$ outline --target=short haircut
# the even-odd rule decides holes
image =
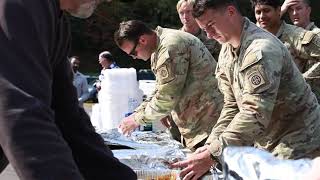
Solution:
[[[79,56],[73,56],[69,58],[70,63],[73,59],[80,61],[80,60]]]
[[[147,26],[144,22],[137,20],[131,20],[129,21],[121,22],[119,28],[114,34],[114,40],[119,47],[122,46],[123,42],[126,41],[137,42],[140,36],[144,35],[145,34],[152,34],[153,32],[153,30]]]
[[[194,5],[195,1],[196,0],[179,0],[176,6],[177,11],[179,11],[180,8],[184,2],[185,2],[191,5],[192,7]]]
[[[196,19],[197,18],[201,16],[202,16],[207,9],[217,9],[224,8],[230,5],[231,5],[235,6],[238,11],[240,12],[239,8],[237,4],[236,0],[195,0],[195,2],[193,8],[193,15]]]
[[[107,61],[114,62],[114,59],[112,55],[109,51],[104,51],[99,54],[99,59],[102,58],[106,59]]]
[[[276,8],[281,7],[282,4],[281,4],[280,0],[249,0],[251,1],[251,5],[252,9],[255,9],[255,6],[258,5],[268,5],[276,9]]]
[[[311,4],[310,0],[303,0],[303,1],[307,6],[311,6]]]

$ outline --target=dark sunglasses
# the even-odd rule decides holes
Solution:
[[[136,48],[139,43],[138,41],[135,41],[134,47],[132,49],[129,54],[131,56],[137,56]]]

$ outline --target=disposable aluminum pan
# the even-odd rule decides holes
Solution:
[[[179,171],[173,170],[134,170],[136,173],[138,177],[138,180],[180,180],[179,175]]]

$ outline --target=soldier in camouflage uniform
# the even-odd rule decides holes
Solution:
[[[156,89],[152,98],[151,98],[136,109],[134,114],[124,119],[119,127],[125,135],[129,133],[137,127],[146,123],[159,120],[167,116],[171,113],[172,118],[179,128],[185,142],[185,145],[189,148],[196,148],[204,144],[219,116],[223,105],[223,97],[218,89],[214,71],[216,64],[215,60],[207,49],[199,39],[186,32],[158,27],[154,31],[148,27],[141,21],[132,20],[120,24],[119,30],[115,32],[115,40],[118,46],[125,52],[135,58],[146,60],[151,59],[151,64],[152,70],[156,76]]]
[[[302,28],[295,26],[287,24],[280,19],[280,0],[251,0],[254,9],[257,22],[258,26],[272,33],[278,37],[285,45],[289,50],[294,59],[295,62],[299,69],[304,75],[305,78],[311,87],[317,98],[320,103],[320,40],[320,36],[310,31],[307,31]]]
[[[176,7],[179,15],[180,20],[183,25],[183,26],[180,30],[190,33],[199,38],[204,44],[216,60],[218,60],[220,49],[221,51],[221,45],[217,41],[213,39],[209,39],[204,31],[200,28],[199,27],[196,22],[192,15],[192,10],[194,2],[194,0],[179,0]]]
[[[220,49],[221,51],[221,46],[216,40],[207,38],[206,33],[201,29],[200,29],[192,15],[192,9],[194,2],[194,0],[179,0],[176,6],[179,16],[180,20],[183,25],[183,26],[180,30],[187,32],[195,36],[201,40],[215,59],[218,60]],[[181,142],[182,138],[177,126],[174,122],[172,117],[169,116],[165,118],[161,121],[167,121],[169,122],[163,124],[169,124],[169,129],[172,136],[176,140]]]
[[[220,117],[204,147],[199,148],[193,156],[187,160],[175,163],[172,167],[187,167],[179,174],[187,179],[196,179],[219,161],[224,146],[253,146],[269,151],[279,158],[292,159],[307,157],[311,158],[320,154],[320,108],[315,97],[299,71],[286,47],[274,36],[259,28],[248,19],[242,16],[233,0],[197,0],[194,7],[194,15],[199,26],[206,31],[208,36],[216,38],[219,42],[223,43],[216,72],[220,90],[224,95],[224,105]]]
[[[317,27],[314,23],[315,22],[310,22],[310,24],[308,24],[308,25],[305,29],[309,31],[311,31],[317,34],[318,36],[320,33],[320,28]]]
[[[311,7],[310,1],[308,0],[285,0],[282,6],[281,7],[281,15],[282,15],[287,12],[288,12],[290,19],[293,24],[297,26],[313,32],[320,36],[320,29],[314,24],[315,23],[310,21]],[[304,72],[304,76],[311,87],[313,92],[315,93],[318,99],[318,102],[320,102],[320,79],[319,81],[320,75],[320,62],[318,62],[310,60],[311,61],[308,61],[305,69],[309,71],[308,72]]]
[[[312,22],[310,21],[311,7],[310,0],[285,0],[281,7],[281,16],[287,12],[288,12],[290,19],[295,26],[301,27],[309,31],[313,31],[314,33],[319,34],[320,33],[320,29]]]

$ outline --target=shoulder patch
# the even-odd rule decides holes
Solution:
[[[312,41],[311,40],[317,35],[311,31],[306,31],[306,32],[302,38],[302,39],[301,43],[304,44],[308,44]]]
[[[162,66],[169,58],[170,60],[170,56],[169,53],[167,49],[164,48],[162,49],[161,50],[157,52],[156,57],[157,58],[156,63],[156,68],[158,68]]]
[[[260,50],[253,50],[253,52],[250,52],[248,53],[244,56],[242,64],[240,68],[240,72],[244,70],[252,65],[256,63],[262,59],[262,51]]]
[[[248,83],[249,81],[251,87],[254,89],[258,88],[260,86],[264,85],[266,82],[263,76],[259,70],[254,70],[256,71],[249,72],[247,76],[248,80]]]
[[[173,71],[172,72],[172,67],[165,63],[166,64],[161,65],[156,71],[156,77],[160,84],[165,84],[170,82],[175,79],[175,75]]]
[[[161,77],[162,78],[167,78],[169,75],[169,73],[166,66],[163,66],[158,69],[159,73],[159,74]]]
[[[259,93],[269,88],[270,84],[270,82],[265,72],[263,71],[261,66],[259,65],[256,66],[248,70],[245,75],[245,89],[252,93]]]

